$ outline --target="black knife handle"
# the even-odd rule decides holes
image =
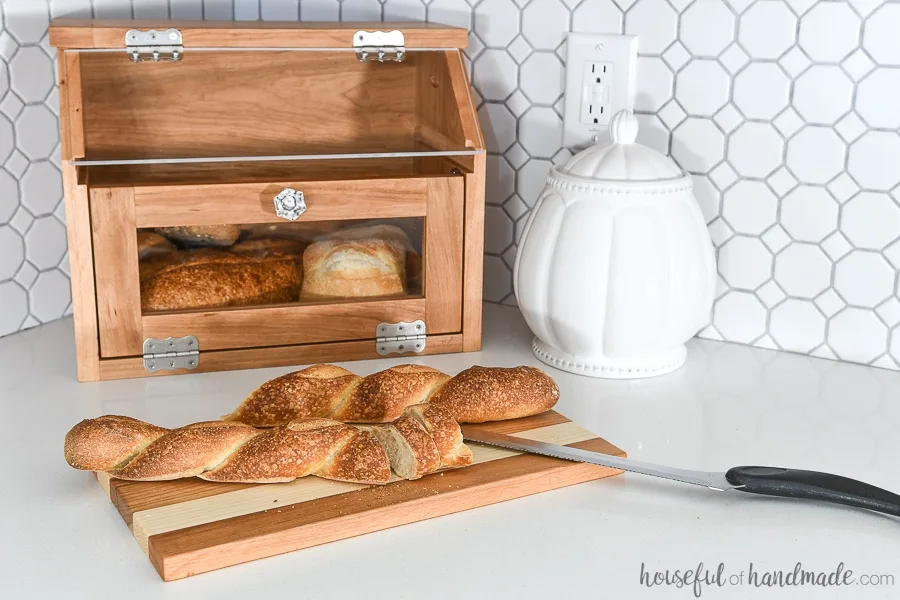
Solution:
[[[900,496],[881,488],[857,480],[828,473],[774,467],[752,466],[740,466],[729,469],[726,473],[726,479],[740,491],[775,496],[817,500],[862,508],[900,517]]]

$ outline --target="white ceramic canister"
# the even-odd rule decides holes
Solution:
[[[686,356],[685,342],[708,323],[714,295],[716,270],[714,253],[707,228],[692,192],[692,179],[669,158],[650,148],[635,143],[639,125],[633,114],[622,110],[610,122],[611,145],[590,147],[571,158],[564,166],[553,167],[520,239],[514,272],[514,283],[518,305],[535,336],[532,349],[540,360],[562,370],[595,377],[616,378],[640,378],[665,374],[682,366]]]

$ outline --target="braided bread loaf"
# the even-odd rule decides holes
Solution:
[[[458,423],[476,423],[525,417],[549,410],[559,399],[559,389],[551,377],[539,369],[525,366],[507,368],[474,366],[452,377],[430,367],[412,364],[400,365],[361,378],[340,366],[317,365],[270,380],[251,393],[235,411],[222,419],[263,427],[279,426],[298,418],[319,417],[349,422],[368,423],[390,422],[401,416],[406,408],[424,403],[445,408]]]
[[[442,409],[431,410],[402,417],[397,424],[377,426],[377,432],[322,418],[299,419],[271,429],[260,430],[245,424],[225,421],[195,423],[171,430],[155,426],[129,417],[110,415],[82,421],[69,431],[65,440],[65,457],[70,466],[84,470],[105,471],[115,478],[138,481],[168,480],[195,476],[211,481],[251,483],[287,482],[308,475],[363,484],[382,484],[390,481],[392,465],[403,478],[413,479],[440,469],[462,466],[472,463],[471,451],[463,444],[459,425]],[[386,449],[379,439],[392,439],[392,445]]]

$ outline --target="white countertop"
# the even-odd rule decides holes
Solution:
[[[108,413],[124,414],[169,427],[226,414],[260,383],[294,368],[270,369],[84,384],[76,382],[72,322],[65,320],[0,339],[0,465],[6,481],[0,502],[3,519],[0,565],[0,588],[5,598],[216,598],[572,598],[694,598],[692,590],[668,587],[643,588],[639,582],[642,562],[649,571],[689,569],[701,561],[714,572],[721,561],[728,576],[749,569],[791,571],[799,560],[805,569],[830,572],[842,561],[855,574],[893,574],[895,584],[875,587],[758,589],[745,586],[703,586],[702,598],[854,598],[900,598],[900,520],[848,508],[705,489],[627,474],[274,557],[164,584],[93,476],[67,467],[61,452],[65,432],[81,419]],[[563,391],[557,410],[627,451],[634,458],[687,468],[721,470],[744,463],[828,470],[900,491],[900,373],[703,340],[693,340],[686,366],[674,374],[650,380],[626,382],[589,379],[549,369]],[[400,362],[421,362],[453,374],[471,365],[541,365],[530,353],[530,334],[516,309],[486,305],[484,351],[477,353],[355,362],[344,365],[363,375]]]

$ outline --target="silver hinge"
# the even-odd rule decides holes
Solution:
[[[177,29],[170,29],[163,31],[152,30],[144,31],[133,29],[126,32],[126,50],[135,63],[147,61],[159,62],[164,60],[177,62],[181,60],[184,53],[182,33]]]
[[[410,352],[419,353],[423,352],[426,346],[426,326],[424,321],[417,320],[412,322],[388,323],[381,323],[376,329],[376,349],[379,355],[388,355],[394,353],[405,353]]]
[[[391,61],[402,62],[406,55],[404,35],[401,31],[395,30],[389,32],[377,31],[366,31],[360,30],[353,35],[353,46],[360,61],[365,62],[369,60],[375,60],[379,62]]]
[[[145,370],[151,373],[163,370],[190,369],[196,369],[199,364],[199,342],[195,336],[186,336],[182,338],[167,338],[163,340],[149,338],[144,341],[143,348],[143,362]]]

